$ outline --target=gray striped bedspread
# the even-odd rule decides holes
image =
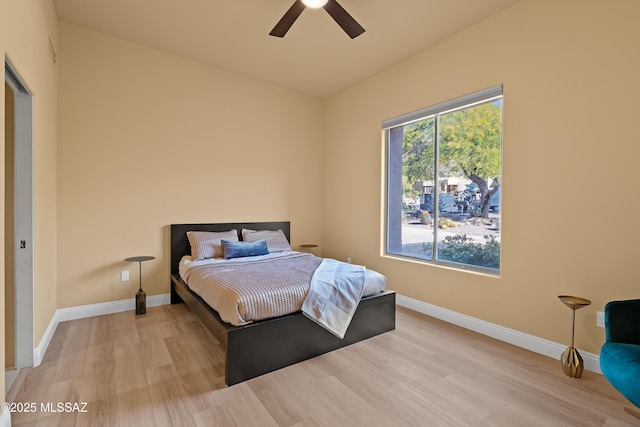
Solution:
[[[323,260],[311,254],[292,251],[245,258],[236,258],[228,260],[215,259],[192,261],[190,257],[185,256],[180,263],[180,276],[190,288],[219,313],[222,320],[236,326],[244,325],[252,322],[280,316],[300,311],[310,286],[312,276]],[[383,275],[372,270],[366,269],[363,297],[376,294],[384,290],[386,279]]]

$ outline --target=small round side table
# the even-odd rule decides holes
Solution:
[[[139,262],[139,289],[136,295],[136,315],[142,314],[146,314],[146,294],[143,290],[141,286],[142,282],[142,272],[141,268],[142,262],[153,260],[156,258],[152,256],[137,256],[133,257],[125,258],[124,261],[129,262]]]
[[[300,248],[307,249],[305,250],[309,253],[311,248],[316,248],[319,246],[316,244],[303,244],[299,245]]]
[[[562,295],[557,298],[572,310],[573,315],[572,318],[571,346],[566,349],[561,356],[562,369],[566,375],[575,378],[580,378],[584,369],[583,359],[574,346],[575,324],[575,311],[583,307],[590,305],[592,302],[584,298],[573,296]]]

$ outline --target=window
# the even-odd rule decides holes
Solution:
[[[500,259],[502,107],[502,85],[385,121],[382,126],[386,136],[386,224],[385,253],[451,267],[499,274]]]

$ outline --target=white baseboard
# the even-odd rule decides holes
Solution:
[[[402,295],[396,294],[396,304],[485,335],[558,360],[567,345],[557,343],[515,330],[481,320]],[[38,346],[34,351],[34,366],[39,366],[59,322],[135,310],[135,299],[129,299],[111,302],[59,309],[54,314]],[[600,374],[599,355],[580,350],[586,369]],[[147,297],[147,306],[151,307],[170,304],[170,293]],[[4,426],[4,412],[0,417],[0,427]]]
[[[131,299],[66,308],[56,310],[38,346],[34,349],[33,358],[34,367],[40,365],[59,322],[86,318],[127,311],[131,311],[135,310],[135,298]],[[170,294],[162,294],[147,297],[146,301],[147,307],[151,307],[170,304]]]
[[[2,411],[1,413],[0,411],[0,427],[11,427],[11,413]]]
[[[396,304],[439,319],[505,342],[559,360],[561,355],[567,346],[518,331],[475,318],[404,296],[396,294]],[[599,355],[579,350],[584,362],[585,369],[601,374]]]

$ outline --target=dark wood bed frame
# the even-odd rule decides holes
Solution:
[[[189,289],[179,276],[178,269],[180,258],[191,253],[186,231],[226,231],[237,228],[241,240],[240,232],[242,228],[261,230],[276,230],[281,229],[290,241],[290,222],[263,222],[256,223],[183,224],[171,225],[171,304],[184,302],[220,342],[225,349],[225,383],[230,386],[299,362],[395,329],[395,292],[387,291],[362,299],[344,338],[339,339],[306,317],[300,312],[276,318],[264,320],[243,326],[233,326],[221,320],[219,314],[200,297]]]

